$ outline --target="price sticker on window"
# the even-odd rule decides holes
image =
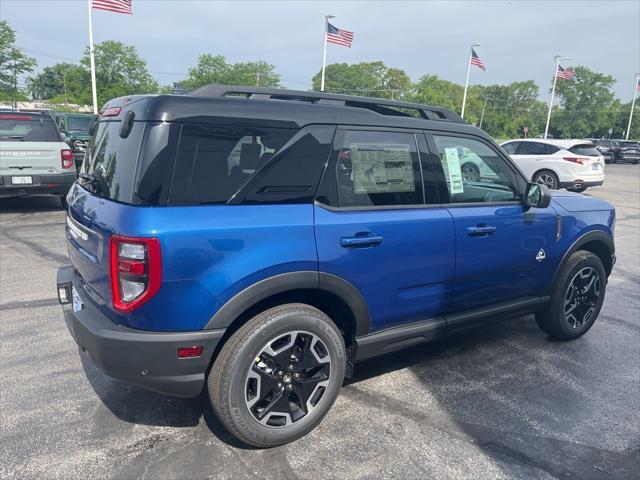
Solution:
[[[457,148],[445,148],[445,160],[446,164],[445,167],[448,172],[450,193],[455,194],[464,193],[464,188],[459,156]]]

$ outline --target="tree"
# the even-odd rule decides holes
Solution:
[[[135,48],[118,41],[108,40],[95,45],[96,81],[99,107],[112,98],[129,95],[156,93],[159,89],[159,85],[148,71],[146,62],[138,56]],[[91,87],[90,82],[84,86],[80,96],[84,103],[91,103]],[[90,67],[88,47],[81,61],[83,68],[88,72]]]
[[[325,75],[325,91],[330,92],[381,98],[390,98],[401,99],[406,97],[410,94],[412,85],[411,80],[403,70],[386,66],[380,61],[373,62],[363,62],[356,64],[341,63],[327,65]],[[321,82],[321,70],[312,78],[313,90],[319,91]]]
[[[18,86],[18,77],[23,74],[33,71],[36,64],[35,59],[29,57],[19,50],[15,45],[15,32],[6,21],[0,21],[0,100],[10,100],[15,103],[18,99],[23,97]]]
[[[45,67],[41,73],[27,80],[27,87],[32,97],[36,99],[50,99],[56,97],[64,98],[66,102],[76,103],[77,97],[81,95],[83,88],[90,79],[89,74],[84,68],[79,65],[67,63],[59,63],[52,66]]]
[[[557,79],[556,92],[560,106],[553,112],[549,131],[557,138],[578,138],[606,136],[615,121],[615,98],[612,88],[615,82],[614,77],[593,71],[586,67],[579,66],[575,69],[575,76],[570,80]]]
[[[272,87],[276,87],[280,85],[280,77],[275,70],[275,66],[261,60],[250,62],[244,62],[232,64],[227,63],[225,57],[221,55],[202,54],[199,58],[195,67],[189,69],[187,78],[180,83],[185,89],[192,90],[208,84],[241,85],[251,86],[255,85]]]

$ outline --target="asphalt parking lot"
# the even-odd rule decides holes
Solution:
[[[67,260],[64,236],[64,214],[55,199],[0,200],[0,406],[2,443],[0,478],[151,478],[335,478],[358,479],[389,478],[519,478],[640,479],[640,165],[610,165],[605,186],[588,190],[588,194],[609,199],[617,208],[616,238],[618,261],[609,282],[606,300],[598,321],[588,334],[571,344],[553,341],[539,331],[531,315],[359,365],[323,423],[309,435],[291,444],[267,450],[243,449],[219,428],[205,396],[194,400],[175,399],[144,391],[104,376],[78,350],[66,329],[55,293],[56,268]]]

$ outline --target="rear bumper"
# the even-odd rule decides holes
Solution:
[[[26,196],[37,195],[52,195],[59,196],[66,195],[70,188],[76,180],[77,176],[75,171],[67,173],[57,174],[30,175],[28,172],[14,175],[8,175],[0,176],[0,197]],[[32,177],[32,184],[22,184],[16,185],[12,184],[12,176],[28,176]]]
[[[604,179],[600,180],[591,181],[575,182],[560,182],[559,185],[560,188],[564,188],[570,190],[575,189],[579,189],[591,187],[598,186],[602,185],[604,183]]]
[[[124,380],[150,390],[169,395],[184,397],[194,397],[200,394],[205,384],[205,375],[215,349],[224,334],[224,330],[209,330],[193,332],[153,332],[129,329],[114,323],[96,307],[85,291],[81,280],[72,265],[63,265],[58,269],[57,280],[58,291],[65,288],[67,301],[61,300],[66,324],[72,336],[83,352],[105,373],[111,377]],[[177,358],[178,347],[204,346],[202,356],[195,358]],[[81,308],[75,312],[71,301],[71,285],[75,288],[82,302]]]

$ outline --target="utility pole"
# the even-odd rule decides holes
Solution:
[[[637,95],[637,93],[640,89],[640,73],[636,73],[635,78],[636,81],[634,91],[630,114],[625,136],[625,140],[628,140],[629,138],[631,127],[632,120],[635,107],[635,103]]]
[[[485,97],[482,110],[481,113],[481,117],[479,123],[479,127],[481,130],[482,126],[485,112],[486,104],[487,106],[488,97]]]
[[[258,70],[256,73],[256,86],[259,86],[260,84],[260,73]]]

